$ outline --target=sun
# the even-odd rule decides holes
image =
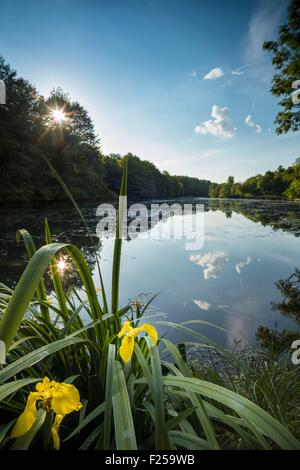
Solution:
[[[57,267],[60,274],[63,275],[65,270],[66,270],[67,266],[66,262],[61,257],[61,259],[57,261]]]
[[[52,110],[52,114],[51,112],[53,118],[56,123],[63,123],[61,122],[65,121],[66,117],[65,113],[60,109],[56,109]]]

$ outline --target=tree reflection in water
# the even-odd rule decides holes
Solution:
[[[300,270],[296,269],[294,273],[286,279],[277,281],[276,285],[283,297],[282,301],[278,303],[272,302],[273,309],[280,311],[281,314],[291,319],[295,322],[296,330],[286,330],[286,329],[279,331],[276,326],[272,329],[263,326],[259,326],[256,333],[256,336],[259,343],[275,354],[277,354],[285,350],[290,348],[292,343],[295,339],[299,339],[300,335],[299,329],[300,325]]]

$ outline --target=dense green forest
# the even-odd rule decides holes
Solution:
[[[264,174],[260,174],[250,177],[243,182],[235,182],[233,176],[229,176],[226,182],[221,184],[215,183],[211,183],[209,190],[209,196],[213,198],[281,198],[291,200],[300,199],[300,159],[296,159],[295,164],[285,169],[280,165],[276,171],[268,171]]]
[[[44,155],[62,177],[76,199],[83,200],[115,198],[119,189],[124,159],[119,155],[103,156],[99,139],[96,134],[93,123],[88,113],[78,102],[74,102],[61,88],[53,89],[48,98],[41,96],[33,85],[18,75],[0,55],[0,79],[4,81],[6,86],[6,105],[0,105],[0,202],[27,201],[49,201],[65,199],[65,194],[53,177],[42,155]],[[150,161],[144,161],[132,154],[128,154],[130,187],[128,196],[133,199],[156,197],[201,196],[208,196],[210,181],[184,176],[173,176],[166,172],[160,172]]]
[[[65,199],[65,193],[52,175],[42,156],[45,156],[61,176],[77,200],[93,200],[114,199],[119,190],[124,158],[118,154],[104,155],[92,121],[87,111],[77,102],[72,101],[69,95],[60,88],[53,89],[48,97],[41,96],[33,85],[23,78],[0,56],[0,80],[4,80],[6,87],[6,105],[0,105],[0,202],[39,201],[57,201]],[[300,158],[289,168],[278,167],[276,171],[270,171],[250,177],[243,182],[235,182],[233,176],[229,176],[226,182],[220,184],[185,176],[172,176],[166,171],[162,172],[152,163],[129,153],[128,158],[130,183],[128,197],[135,200],[150,198],[169,198],[186,196],[220,198],[275,198],[295,200],[300,198]],[[266,42],[263,47],[273,54],[273,64],[280,73],[275,74],[271,91],[275,96],[285,95],[284,100],[280,103],[286,110],[279,113],[275,120],[278,125],[277,133],[285,133],[291,130],[298,130],[299,120],[299,106],[292,112],[291,97],[288,93],[296,76],[297,62],[293,55],[282,55],[282,51],[292,47],[299,51],[298,25],[294,22],[293,9],[299,3],[294,0],[291,5],[289,13],[289,39],[283,26],[277,42]]]

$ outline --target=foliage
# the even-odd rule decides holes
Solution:
[[[42,160],[41,155],[45,156],[59,174],[63,174],[65,182],[77,200],[108,200],[116,198],[120,185],[125,158],[117,155],[104,156],[101,151],[99,139],[96,134],[92,120],[87,111],[60,88],[53,89],[47,98],[40,95],[32,84],[17,75],[16,71],[0,56],[0,79],[5,81],[7,93],[7,102],[5,106],[0,105],[0,201],[54,201],[66,199],[65,193]],[[130,162],[130,177],[132,182],[127,195],[132,199],[190,196],[207,196],[210,181],[182,176],[173,176],[165,172],[160,172],[150,161],[144,161],[130,153],[125,156]],[[62,113],[62,121],[54,118],[57,111]]]
[[[280,27],[277,41],[266,41],[263,46],[264,49],[272,53],[272,62],[275,68],[276,72],[273,79],[271,91],[274,96],[278,97],[283,95],[283,99],[279,103],[283,109],[276,117],[275,122],[278,126],[276,132],[280,134],[288,132],[289,130],[296,131],[300,129],[300,104],[293,104],[292,97],[293,87],[293,83],[300,79],[300,0],[291,0],[288,10],[288,20],[287,24]]]
[[[248,178],[243,182],[234,182],[233,177],[229,177],[227,182],[221,184],[211,183],[209,190],[209,197],[230,198],[283,198],[291,200],[298,199],[300,198],[300,164],[297,159],[293,165],[285,169],[280,165],[276,171],[267,171],[264,175],[260,174]]]
[[[121,308],[118,301],[121,244],[116,242],[114,251],[112,310],[108,312],[104,285],[98,293],[87,264],[75,246],[51,243],[50,229],[46,223],[46,245],[35,252],[29,232],[20,231],[30,258],[27,268],[14,292],[4,287],[0,290],[0,335],[8,347],[7,364],[0,371],[0,404],[1,412],[0,447],[7,449],[51,449],[50,435],[52,422],[41,409],[34,424],[27,433],[12,441],[11,430],[27,399],[31,384],[46,376],[60,383],[74,384],[79,391],[82,407],[78,413],[68,413],[60,428],[61,448],[134,450],[138,448],[149,449],[217,449],[221,448],[252,449],[300,449],[300,444],[290,431],[288,423],[283,424],[271,406],[267,411],[229,387],[193,376],[193,372],[182,356],[178,347],[165,338],[160,338],[160,348],[149,339],[135,334],[134,356],[125,365],[120,356],[120,330],[126,319],[135,328],[139,328],[141,320],[154,323],[147,312],[149,302],[145,305],[134,302]],[[65,292],[59,279],[60,274],[57,268],[57,252],[67,251],[83,282],[83,289]],[[56,300],[53,304],[43,298],[42,280],[48,262],[50,266]],[[185,329],[202,345],[206,340],[202,335],[183,325],[169,324],[174,328]],[[121,186],[121,194],[126,194],[126,166]],[[120,206],[118,220],[122,220],[123,214]],[[206,345],[213,347],[208,340]]]
[[[67,184],[72,188],[74,195],[80,199],[90,199],[94,193],[100,197],[108,194],[101,177],[101,167],[98,157],[97,139],[90,119],[87,112],[77,103],[71,102],[70,98],[59,89],[53,91],[48,99],[38,94],[36,88],[27,81],[22,78],[0,57],[0,79],[5,81],[7,100],[5,106],[0,106],[0,173],[1,201],[59,200],[65,198],[64,192],[53,178],[41,159],[43,153],[65,177]],[[70,115],[64,127],[53,119],[52,112],[58,105]]]
[[[269,350],[271,354],[278,354],[289,349],[293,341],[299,338],[300,314],[300,272],[297,268],[287,279],[282,279],[277,282],[276,285],[284,299],[279,302],[272,302],[272,308],[279,311],[284,316],[294,321],[296,325],[296,330],[288,330],[284,329],[280,331],[277,330],[277,324],[275,329],[271,329],[267,327],[261,326],[257,329],[256,336],[260,344]]]
[[[195,376],[203,380],[208,380],[228,388],[254,402],[278,419],[283,425],[288,427],[299,439],[300,433],[300,421],[298,411],[300,404],[300,377],[298,368],[291,363],[289,351],[284,354],[282,349],[271,348],[269,343],[267,352],[257,348],[243,349],[234,351],[229,354],[228,353],[218,352],[219,371],[216,371],[216,366],[209,364],[204,365],[200,363],[194,364],[191,360],[191,365]],[[227,436],[226,446],[236,445],[231,436]]]

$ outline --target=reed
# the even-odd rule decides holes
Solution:
[[[201,450],[226,448],[228,440],[235,449],[300,449],[300,444],[285,425],[256,403],[230,389],[228,385],[221,385],[195,377],[193,371],[183,358],[177,346],[164,337],[156,345],[148,337],[136,336],[132,358],[125,365],[120,355],[121,339],[117,336],[126,319],[137,328],[147,320],[149,303],[142,308],[134,303],[120,307],[119,300],[122,241],[116,236],[113,256],[111,309],[109,309],[101,276],[101,291],[99,295],[87,263],[76,246],[69,244],[52,243],[50,227],[45,220],[45,246],[37,250],[29,233],[23,229],[18,232],[18,239],[23,240],[29,257],[28,264],[14,291],[0,287],[0,339],[5,342],[7,350],[7,364],[0,369],[0,395],[2,415],[7,418],[0,429],[0,449],[52,448],[49,439],[49,420],[46,413],[39,410],[35,423],[25,435],[13,440],[10,436],[10,431],[17,417],[24,408],[26,399],[34,384],[46,376],[56,381],[74,384],[80,392],[82,407],[80,412],[68,415],[61,430],[62,448],[135,450],[140,449],[197,449]],[[64,290],[57,267],[57,257],[63,250],[68,254],[82,281],[83,289]],[[215,344],[185,325],[168,324],[189,331],[199,344],[217,348]],[[47,301],[44,277],[49,267],[53,286],[54,303]],[[120,195],[127,196],[127,162],[125,161]],[[124,207],[119,205],[118,221],[122,224]]]

